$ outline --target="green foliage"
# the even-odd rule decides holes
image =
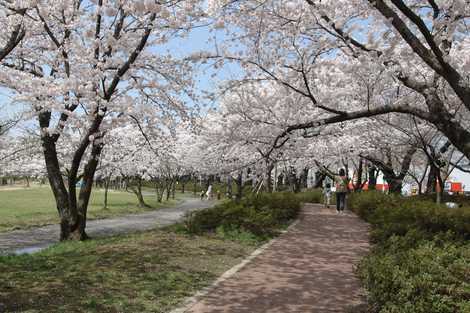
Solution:
[[[214,236],[198,236],[192,237],[167,230],[155,230],[140,233],[83,242],[63,242],[40,252],[31,255],[9,256],[0,256],[0,312],[7,312],[61,313],[70,312],[127,312],[158,313],[169,312],[183,300],[197,291],[207,286],[228,269],[237,264],[254,250],[255,246],[231,240],[222,240]]]
[[[300,193],[296,195],[299,200],[304,203],[322,203],[323,201],[323,197],[322,190],[320,189],[313,189]]]
[[[299,197],[291,193],[274,193],[268,194],[250,195],[239,202],[231,201],[223,203],[211,208],[191,213],[185,220],[185,225],[189,234],[201,234],[207,232],[214,232],[218,229],[226,233],[236,232],[241,233],[249,233],[259,238],[266,238],[274,236],[283,225],[296,218],[300,210],[301,205],[301,201]]]
[[[446,193],[444,193],[441,200],[443,203],[448,202],[454,202],[462,206],[470,206],[470,197],[462,195],[458,195],[456,194],[450,195]],[[424,194],[416,196],[416,199],[423,200],[431,201],[435,201],[436,197],[436,194]]]
[[[218,237],[225,240],[229,240],[234,241],[248,245],[257,245],[261,243],[260,237],[258,237],[250,232],[234,229],[226,229],[222,226],[218,226],[216,230],[216,233]]]
[[[427,233],[428,237],[441,232],[452,231],[458,238],[470,239],[470,207],[463,207],[451,209],[441,205],[428,201],[420,201],[419,199],[412,197],[407,198],[395,195],[388,195],[378,192],[354,193],[350,198],[350,207],[360,216],[374,226],[372,232],[372,238],[374,242],[381,242],[386,240],[393,235],[404,235],[413,228]]]
[[[386,249],[379,249],[364,260],[359,268],[360,275],[368,291],[376,312],[385,313],[440,313],[469,312],[470,306],[470,244],[455,243],[451,242],[440,243],[435,240],[426,240],[413,244],[414,248],[405,249],[414,238],[405,237],[395,236],[389,238]]]
[[[368,291],[373,312],[388,313],[425,313],[430,312],[437,313],[470,312],[470,243],[470,207],[452,209],[415,197],[406,198],[394,195],[387,195],[375,192],[353,194],[350,199],[350,207],[359,215],[372,225],[371,236],[376,244],[368,257],[364,258],[359,268],[360,275]]]

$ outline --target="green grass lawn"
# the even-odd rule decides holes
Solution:
[[[14,190],[6,189],[0,189],[0,232],[40,225],[55,223],[59,222],[58,214],[52,192],[48,186],[36,187],[22,188]],[[108,196],[108,209],[103,210],[104,190],[94,190],[91,197],[88,212],[88,218],[91,219],[103,218],[121,215],[129,213],[137,213],[165,206],[171,206],[176,204],[181,195],[177,195],[177,199],[162,203],[158,203],[155,196],[144,196],[146,201],[152,208],[139,208],[136,195],[126,192],[109,191]]]
[[[168,312],[185,298],[208,285],[224,272],[239,262],[258,246],[238,241],[222,240],[214,235],[198,236],[190,236],[173,232],[169,229],[83,242],[70,242],[62,243],[33,255],[9,256],[0,257],[0,311],[32,313],[47,312],[113,312]]]

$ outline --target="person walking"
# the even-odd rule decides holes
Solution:
[[[206,194],[207,200],[212,200],[212,187],[211,183],[208,187]]]
[[[346,197],[348,190],[348,179],[347,177],[344,169],[340,169],[339,172],[339,177],[335,177],[336,183],[336,205],[337,213],[341,214],[342,213],[343,213],[346,206]]]

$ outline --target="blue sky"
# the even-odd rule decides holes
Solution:
[[[173,56],[184,57],[198,51],[211,51],[215,52],[215,45],[213,41],[209,43],[209,39],[214,37],[214,33],[210,33],[208,27],[194,28],[188,37],[174,39],[167,44],[154,50],[156,53],[160,52],[165,53],[169,50]],[[240,75],[241,71],[241,67],[236,64],[232,63],[218,69],[213,69],[207,64],[200,66],[201,71],[198,72],[195,78],[197,82],[197,89],[203,91],[214,90],[217,84],[224,80],[234,78]],[[6,89],[0,87],[0,119],[8,117],[15,114],[19,109],[19,104],[11,104],[11,93]],[[223,39],[224,35],[221,30],[216,35],[219,39]]]

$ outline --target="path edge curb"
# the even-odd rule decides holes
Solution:
[[[295,227],[299,223],[300,219],[298,217],[292,224],[288,226],[285,230],[281,231],[280,235],[272,239],[271,240],[255,250],[238,264],[234,266],[225,272],[220,276],[210,285],[196,292],[196,294],[184,300],[182,304],[178,307],[168,313],[185,313],[206,296],[214,290],[215,290],[218,285],[232,277],[246,266],[252,262],[255,258],[261,254],[276,242],[278,241],[281,236],[289,231]]]

